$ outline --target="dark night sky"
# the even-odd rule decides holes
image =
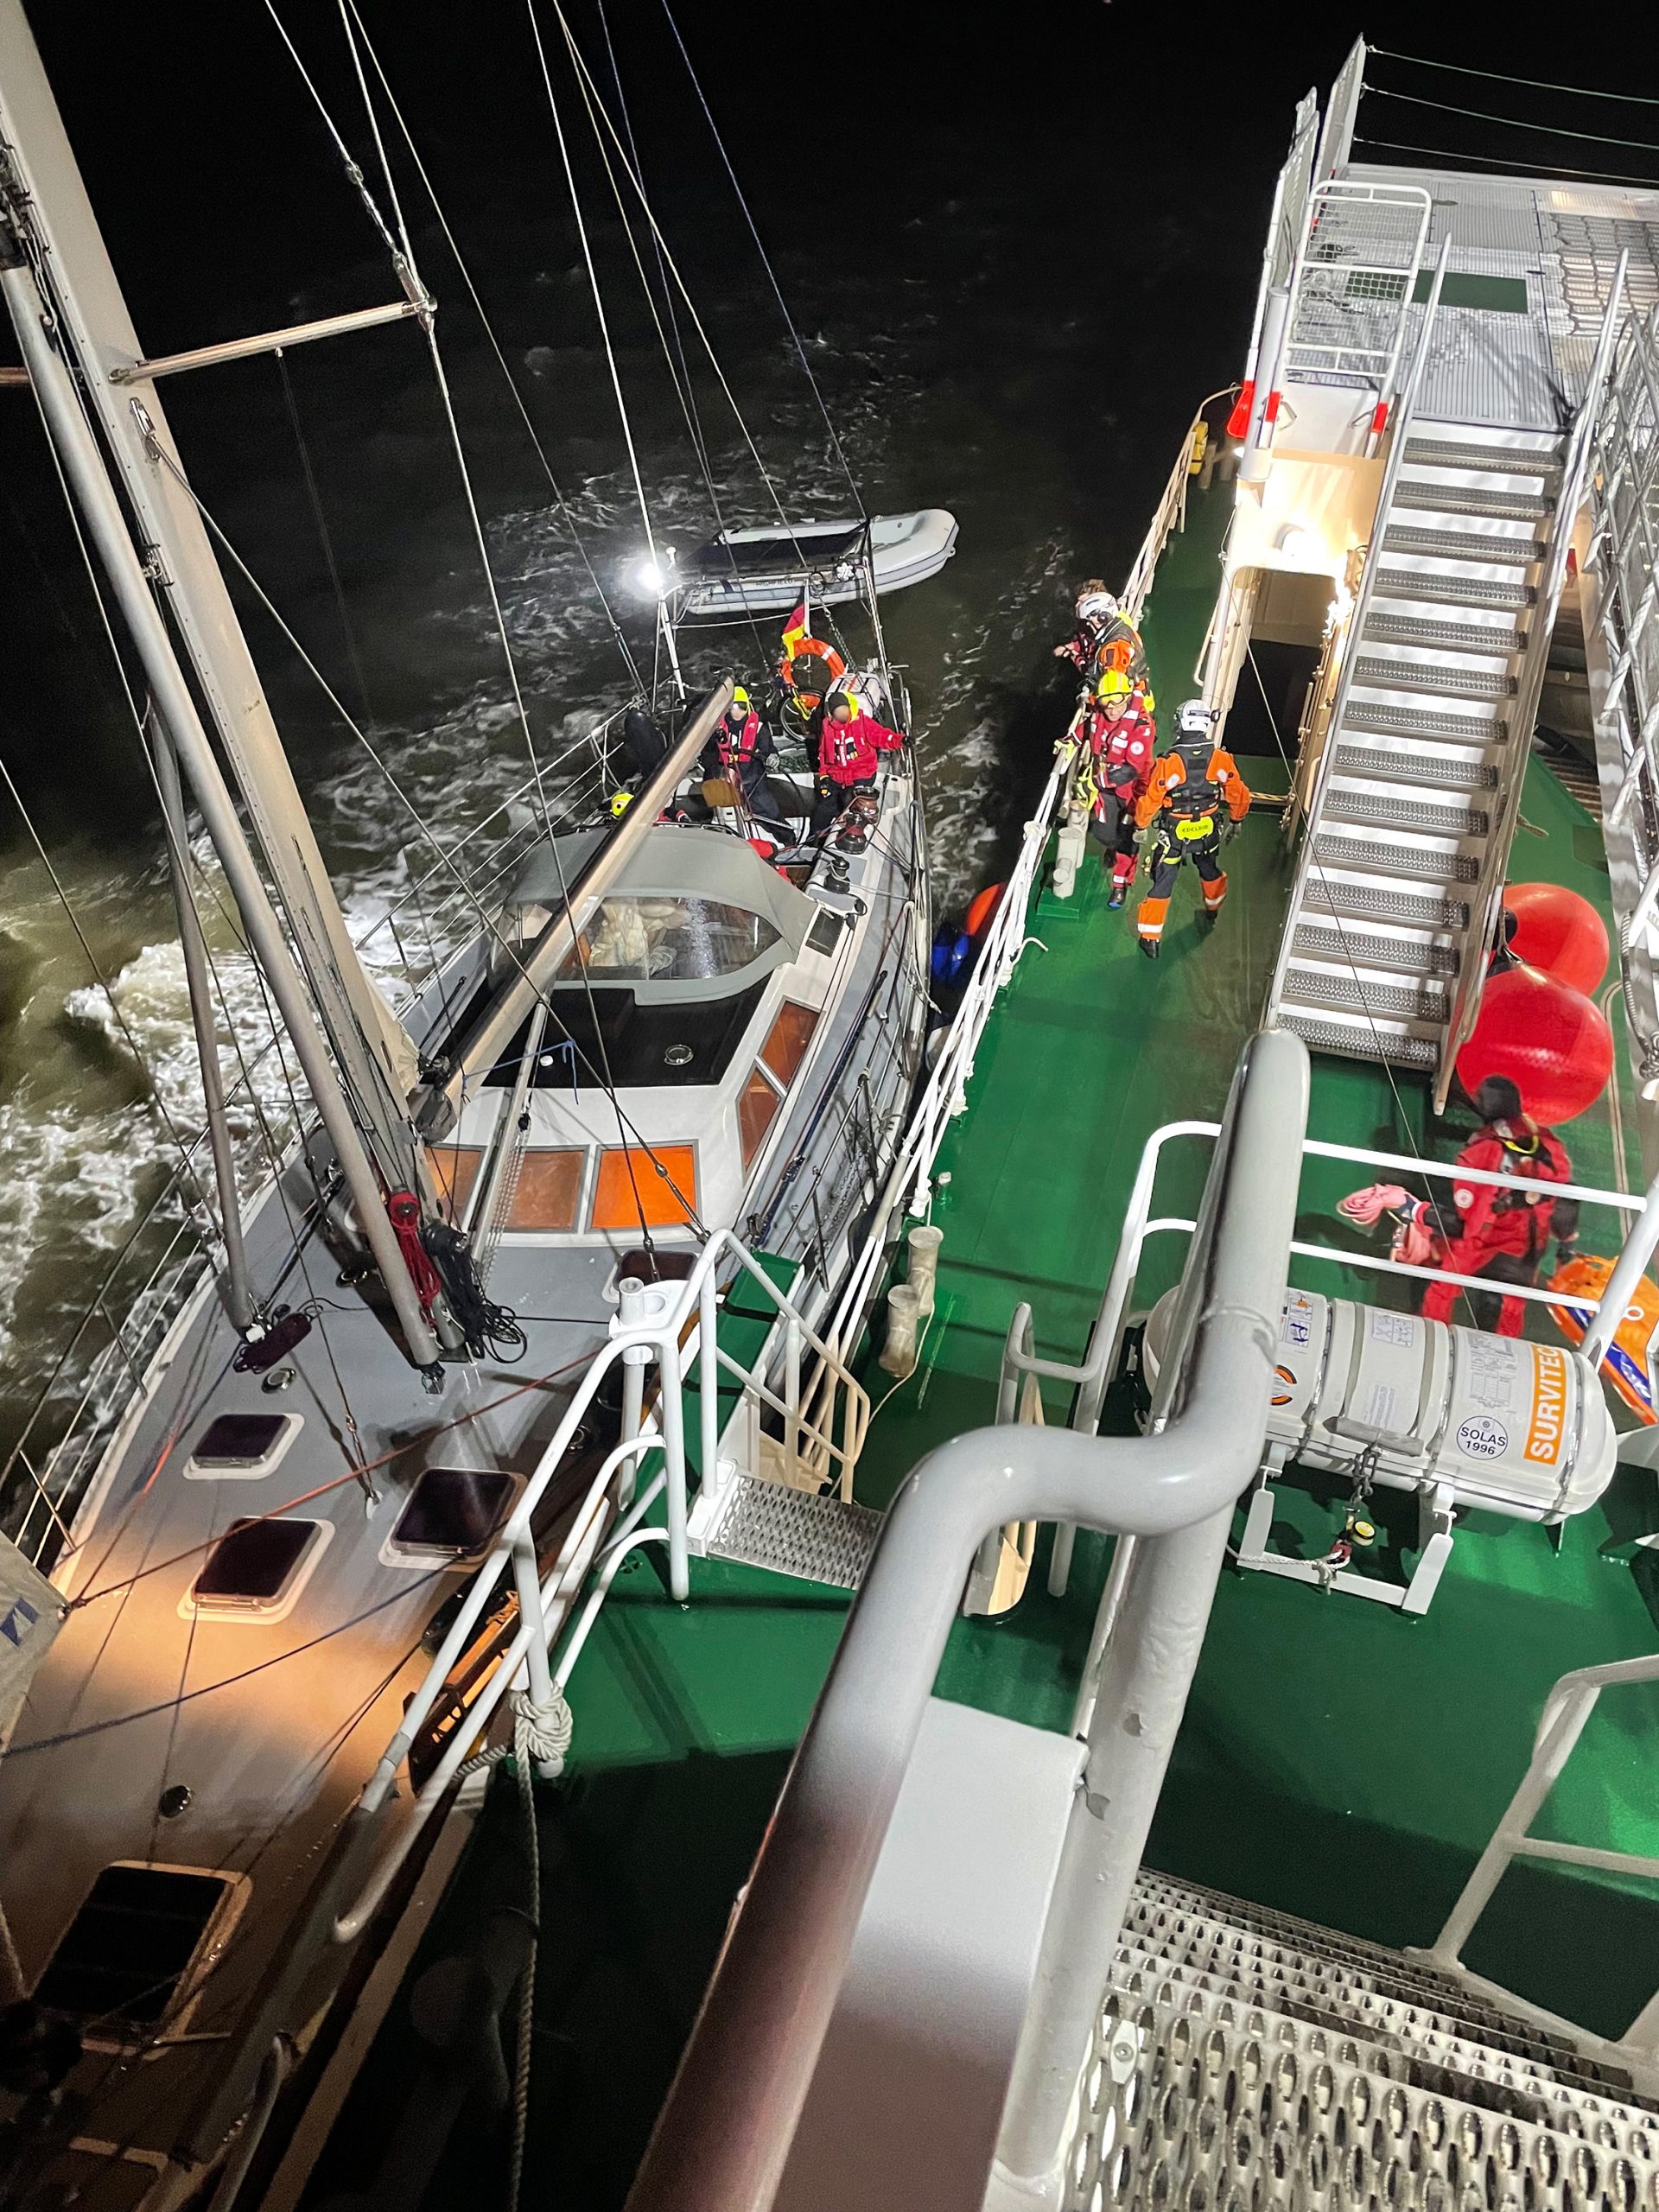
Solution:
[[[1013,436],[1050,441],[1078,507],[1103,512],[1106,556],[1128,561],[1194,398],[1239,372],[1268,200],[1299,93],[1331,82],[1361,22],[1349,6],[1215,13],[1104,0],[1029,0],[970,10],[875,0],[802,9],[747,0],[679,0],[678,15],[770,245],[788,255],[797,315],[842,342],[863,313],[879,322],[880,282],[961,267],[951,213],[963,195],[1001,209],[1000,320],[953,334],[943,283],[938,348],[994,355],[977,363]],[[388,274],[259,0],[173,0],[133,10],[95,0],[35,6],[35,29],[144,342],[158,352],[391,296]],[[556,226],[565,202],[521,0],[361,0],[366,17],[466,236],[505,240],[531,207]],[[89,736],[109,725],[109,680],[87,674],[84,597],[26,395],[0,403],[0,549],[14,632],[0,686],[0,741],[48,806],[66,705],[118,788],[131,753]],[[609,0],[610,20],[660,205],[696,288],[751,287],[736,318],[768,314],[750,251],[670,44],[658,0]],[[1659,64],[1644,15],[1597,12],[1593,45],[1487,9],[1411,7],[1381,26],[1389,47],[1529,76],[1565,74],[1659,95]],[[167,400],[199,482],[247,528],[274,499],[252,462],[282,429],[270,386],[221,373],[168,386]],[[1367,101],[1362,129],[1432,146],[1466,146],[1534,168],[1553,148],[1565,162],[1659,175],[1654,154],[1533,137],[1379,99]],[[1377,62],[1375,78],[1440,99],[1659,140],[1659,109],[1557,102],[1522,87]],[[283,16],[340,112],[362,135],[332,0],[282,0]],[[492,287],[510,345],[536,344],[548,302],[517,287],[506,245]],[[395,410],[372,379],[355,393],[343,372],[334,435],[346,441]],[[576,471],[609,432],[601,420],[561,419],[550,391],[547,429]],[[524,499],[533,487],[506,454],[485,456],[480,489],[492,510]],[[407,471],[417,487],[432,427],[410,424]],[[348,516],[342,556],[350,571],[372,565],[373,545],[352,546]],[[578,35],[594,35],[594,0],[571,0]],[[1046,351],[1050,372],[1022,379],[1021,356]],[[431,272],[453,325],[455,286]]]

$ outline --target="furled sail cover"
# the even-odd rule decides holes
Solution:
[[[64,1615],[63,1600],[56,1589],[10,1541],[0,1537],[0,1747],[5,1745],[34,1674],[56,1636]]]

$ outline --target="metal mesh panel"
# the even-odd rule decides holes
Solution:
[[[1311,198],[1308,232],[1297,287],[1286,356],[1287,378],[1372,388],[1386,381],[1399,349],[1402,323],[1418,270],[1427,213],[1426,194],[1410,190],[1337,184],[1318,188]]]
[[[739,1476],[733,1480],[730,1497],[709,1543],[709,1554],[810,1580],[855,1590],[868,1562],[882,1516],[870,1509],[833,1497],[819,1497],[759,1478]]]

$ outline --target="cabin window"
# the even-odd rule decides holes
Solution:
[[[832,954],[840,944],[843,927],[853,918],[831,907],[821,906],[810,926],[806,941],[808,948],[821,954]]]
[[[287,1452],[302,1425],[302,1415],[261,1412],[231,1412],[216,1416],[207,1427],[194,1446],[184,1471],[188,1478],[199,1479],[257,1479],[270,1471]]]
[[[574,949],[556,972],[559,983],[600,982],[687,982],[726,977],[750,966],[779,941],[779,931],[763,916],[721,901],[687,896],[632,894],[606,898],[582,937],[581,959]]]
[[[779,1090],[759,1065],[752,1072],[739,1100],[738,1110],[743,1164],[746,1171],[753,1165],[783,1102]]]
[[[817,1011],[786,1000],[781,1007],[760,1055],[767,1069],[785,1089],[799,1070],[820,1018]]]
[[[483,1551],[507,1516],[518,1484],[512,1473],[498,1469],[431,1466],[422,1471],[394,1529],[391,1542],[399,1551],[458,1558]]]
[[[586,1154],[582,1149],[541,1149],[532,1147],[524,1152],[505,1226],[514,1230],[569,1231],[576,1226]]]
[[[462,1218],[484,1155],[481,1147],[440,1146],[429,1148],[428,1160],[445,1216],[452,1224]]]
[[[44,2008],[88,2021],[150,2030],[164,2020],[233,1884],[221,1874],[117,1863],[104,1869],[58,1945],[35,1992],[35,2001]]]
[[[594,1230],[630,1229],[643,1222],[647,1227],[672,1226],[692,1221],[696,1205],[695,1148],[690,1144],[671,1144],[607,1148],[601,1153],[592,1219]]]
[[[332,1522],[283,1517],[238,1519],[213,1547],[189,1592],[194,1610],[271,1621],[290,1611],[333,1531]]]

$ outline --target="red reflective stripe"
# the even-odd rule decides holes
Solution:
[[[1229,437],[1241,438],[1246,434],[1255,388],[1255,380],[1251,378],[1245,381],[1228,419],[1225,433]]]
[[[1274,424],[1281,404],[1282,395],[1277,390],[1270,392],[1262,416],[1264,427],[1271,428]]]

